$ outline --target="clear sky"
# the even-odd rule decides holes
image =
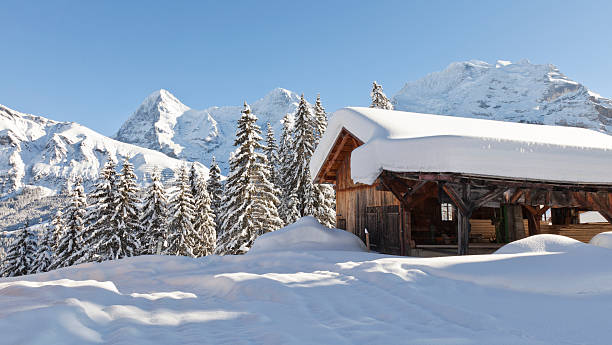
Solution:
[[[21,1],[3,0],[0,4],[0,103],[17,110],[65,121],[76,121],[108,135],[112,135],[149,93],[160,88],[168,89],[188,106],[201,109],[214,105],[239,105],[243,100],[254,101],[275,87],[282,87],[305,94],[311,101],[319,92],[328,112],[347,105],[368,105],[371,81],[380,81],[388,95],[393,95],[407,82],[444,68],[451,62],[475,59],[493,62],[499,59],[515,61],[526,58],[535,63],[553,63],[567,75],[606,97],[612,97],[612,1],[316,1]]]

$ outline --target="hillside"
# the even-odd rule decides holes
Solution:
[[[172,170],[186,163],[180,160],[171,158],[157,151],[118,141],[107,137],[77,123],[71,122],[57,122],[44,117],[21,113],[4,106],[0,105],[0,196],[6,196],[19,191],[26,186],[36,186],[47,190],[47,194],[53,194],[65,187],[66,182],[77,176],[83,178],[87,186],[97,177],[99,171],[109,157],[116,161],[122,162],[126,157],[134,164],[137,176],[141,182],[154,168],[159,168],[166,177],[172,176]],[[206,177],[208,169],[198,162],[197,166]]]
[[[472,117],[506,121],[582,127],[612,133],[612,100],[602,97],[582,84],[567,77],[556,66],[548,64],[544,65],[532,64],[526,60],[515,63],[500,60],[495,64],[474,60],[470,61],[452,63],[445,70],[432,73],[418,80],[407,83],[392,99],[397,110],[467,117]]]

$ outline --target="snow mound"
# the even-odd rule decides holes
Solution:
[[[571,238],[565,236],[550,234],[541,234],[539,235],[531,236],[505,245],[496,251],[495,254],[511,254],[530,253],[534,252],[539,253],[544,253],[567,252],[582,246],[586,246],[586,244]]]
[[[612,249],[612,231],[610,232],[606,232],[600,233],[596,235],[590,240],[589,244],[605,248]]]
[[[256,239],[252,247],[249,251],[248,254],[281,251],[366,251],[366,247],[358,237],[346,231],[333,228],[327,228],[323,226],[312,216],[306,216],[301,218],[294,223],[283,228],[263,235]]]

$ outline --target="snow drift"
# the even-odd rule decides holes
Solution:
[[[365,252],[361,243],[334,230],[322,229],[312,218],[305,218],[285,229],[260,237],[252,251],[263,255],[210,256],[199,259],[167,256],[144,256],[100,263],[91,263],[30,276],[0,279],[0,343],[13,344],[126,344],[309,344],[608,344],[612,334],[608,323],[612,306],[612,250],[584,244],[554,236],[538,236],[511,244],[500,250],[503,254],[434,258],[398,257]],[[317,250],[329,240],[337,250]]]
[[[321,250],[334,251],[366,251],[366,247],[358,237],[351,233],[343,230],[332,228],[327,228],[321,225],[316,218],[310,216],[306,216],[301,218],[294,223],[275,231],[267,233],[257,238],[248,253],[251,254],[280,251],[317,251]]]
[[[572,251],[578,248],[583,248],[587,245],[577,240],[564,236],[552,234],[541,234],[539,235],[531,236],[505,245],[497,250],[494,254],[509,254],[532,253],[555,253]]]
[[[602,232],[604,233],[600,233],[595,236],[590,240],[589,244],[605,248],[612,249],[612,232]]]

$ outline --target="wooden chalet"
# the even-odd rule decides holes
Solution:
[[[524,124],[363,108],[346,108],[335,112],[311,162],[311,173],[315,182],[334,184],[336,192],[337,227],[351,232],[365,240],[367,230],[372,249],[379,252],[400,255],[422,255],[490,253],[505,243],[535,234],[556,233],[587,241],[597,233],[612,230],[609,223],[579,224],[579,213],[589,210],[598,211],[608,222],[612,221],[612,137],[598,132],[577,128]],[[544,214],[550,215],[543,221]]]

